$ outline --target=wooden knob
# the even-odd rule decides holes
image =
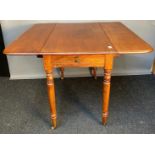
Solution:
[[[73,60],[77,63],[81,62],[80,61],[79,57],[75,57],[75,60]]]

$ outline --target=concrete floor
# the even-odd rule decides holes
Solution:
[[[130,76],[112,77],[112,82],[110,104],[110,115],[106,126],[101,126],[102,88],[102,77],[95,80],[92,78],[66,78],[65,80],[55,79],[58,118],[57,119],[58,125],[56,130],[50,130],[50,116],[47,93],[46,83],[45,79],[41,80],[10,80],[7,78],[0,78],[0,133],[15,133],[19,134],[24,133],[47,133],[52,134],[59,133],[57,134],[86,133],[102,134],[115,133],[155,133],[155,77],[151,75],[146,75],[144,76]]]

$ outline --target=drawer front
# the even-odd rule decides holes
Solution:
[[[79,56],[51,56],[51,61],[53,66],[56,67],[104,67],[104,59],[105,59],[104,55],[81,55]]]

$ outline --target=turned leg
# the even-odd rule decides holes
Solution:
[[[92,75],[93,75],[94,79],[97,79],[97,73],[96,72],[97,68],[93,67],[91,71]]]
[[[91,75],[95,78],[93,79],[97,79],[97,73],[96,72],[97,68],[93,67],[91,67],[90,70]]]
[[[51,72],[52,73],[46,72],[47,79],[48,93],[50,106],[51,114],[52,127],[53,129],[56,128],[56,110],[55,95],[54,82],[53,77],[53,73]]]
[[[110,91],[111,75],[112,68],[113,58],[112,56],[106,56],[105,59],[105,63],[104,74],[103,89],[103,101],[102,116],[102,123],[105,125],[107,122],[108,115],[109,113],[108,114],[109,103]]]
[[[104,97],[103,102],[103,106],[102,121],[104,125],[105,125],[107,121],[108,115],[109,101],[110,92],[110,88],[111,74],[111,70],[105,69],[104,71],[104,75],[103,90],[103,95]]]
[[[56,113],[56,109],[55,96],[54,80],[53,77],[53,69],[51,65],[50,56],[44,56],[44,66],[47,79],[47,81],[48,93],[50,106],[51,116],[52,129],[56,128],[56,117],[57,117]]]
[[[60,74],[62,81],[64,78],[64,68],[62,66],[60,69]]]
[[[155,76],[155,58],[152,66],[152,72]]]

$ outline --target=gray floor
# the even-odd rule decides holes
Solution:
[[[6,78],[0,78],[0,133],[58,133],[62,134],[69,133],[118,133],[155,133],[155,77],[151,75],[145,76],[136,76],[116,77],[112,77],[112,84],[110,104],[110,114],[107,126],[101,126],[101,114],[102,92],[102,77],[95,80],[91,78],[66,78],[63,82],[59,79],[55,79],[56,89],[58,121],[58,126],[56,130],[50,130],[50,124],[48,100],[47,96],[46,81],[44,80],[13,80],[11,81]]]

